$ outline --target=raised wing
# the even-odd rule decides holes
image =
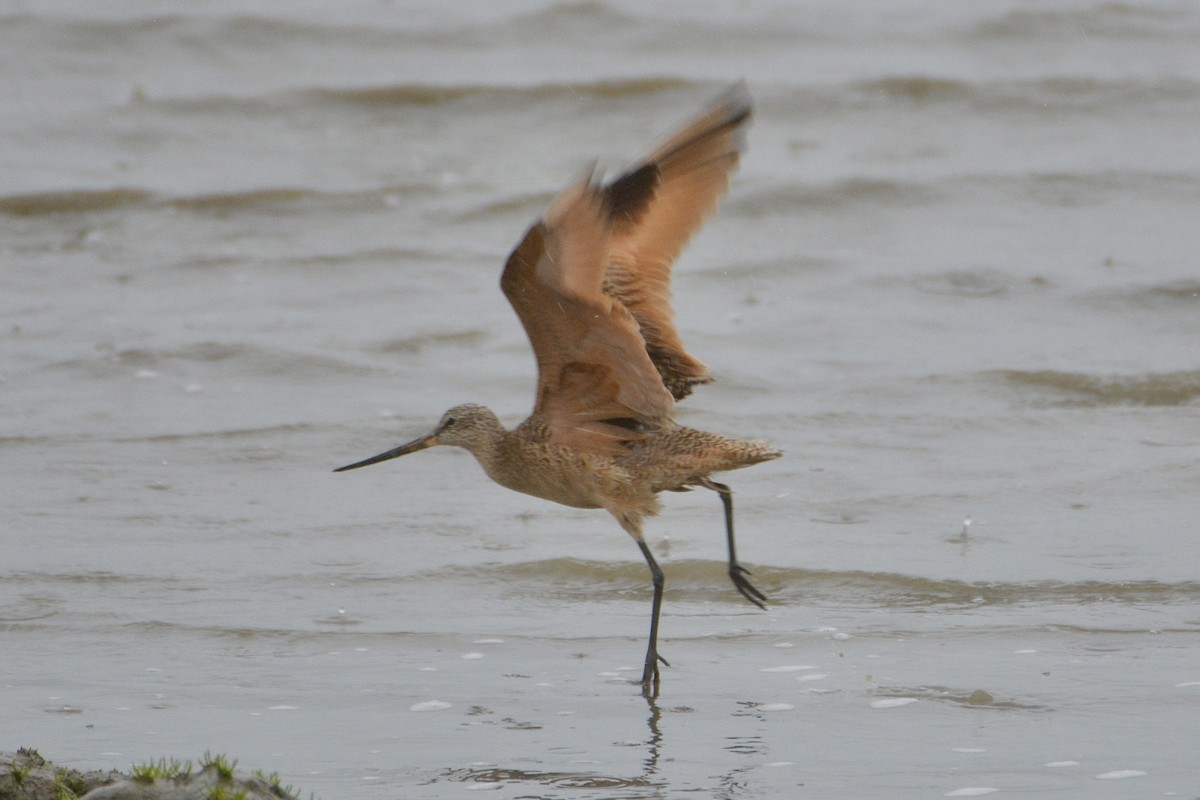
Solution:
[[[608,185],[604,190],[612,223],[608,262],[603,289],[628,309],[637,322],[648,353],[663,382],[676,400],[688,396],[694,385],[712,381],[705,365],[687,353],[674,325],[671,304],[670,267],[689,240],[715,208],[728,183],[743,148],[743,129],[751,114],[751,100],[746,86],[741,82],[727,90],[708,109],[668,139],[639,165]]]
[[[552,204],[544,219],[531,228],[508,260],[500,284],[522,323],[533,347],[538,367],[538,385],[534,416],[546,420],[552,441],[583,451],[609,455],[627,454],[627,445],[670,420],[674,403],[648,354],[637,322],[626,307],[602,291],[612,229],[610,201],[605,191],[588,177],[565,190]]]

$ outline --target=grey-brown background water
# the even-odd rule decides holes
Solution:
[[[1200,699],[1200,499],[1200,276],[1195,229],[1200,197],[1200,14],[1194,2],[675,4],[506,2],[463,8],[440,3],[62,2],[0,4],[0,503],[0,738],[78,767],[126,767],[132,761],[221,750],[325,797],[450,797],[480,787],[504,797],[1058,796],[1200,796],[1193,752]],[[596,157],[618,169],[739,76],[758,100],[748,153],[727,201],[677,267],[679,325],[692,350],[720,376],[679,408],[686,424],[774,442],[787,458],[729,478],[737,494],[741,555],[773,602],[765,614],[742,602],[723,575],[720,505],[711,495],[674,495],[648,530],[668,576],[662,647],[671,662],[658,709],[648,709],[634,685],[648,607],[647,575],[636,549],[605,515],[556,507],[491,486],[465,452],[433,452],[358,474],[334,476],[328,469],[423,431],[453,402],[485,401],[513,424],[530,409],[534,366],[520,327],[495,285],[505,255],[548,198]]]

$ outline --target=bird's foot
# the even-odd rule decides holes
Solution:
[[[642,694],[648,698],[657,698],[659,691],[660,679],[659,662],[669,667],[669,662],[654,650],[648,651],[641,682]]]
[[[728,571],[729,576],[736,588],[743,597],[761,609],[765,610],[766,595],[751,584],[748,578],[752,573],[736,562],[731,562]]]

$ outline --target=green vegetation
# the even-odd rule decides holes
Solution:
[[[218,777],[222,780],[231,780],[238,762],[236,759],[231,762],[222,754],[212,755],[207,750],[200,762],[202,769],[212,768],[216,770]]]
[[[173,759],[160,758],[157,762],[153,761],[143,764],[133,764],[131,770],[131,775],[136,781],[151,782],[162,779],[170,779],[189,776],[192,772],[192,761],[181,761]]]
[[[17,757],[10,765],[9,772],[15,786],[19,787],[23,785],[33,769],[43,766],[47,762],[35,749],[25,748],[18,748]]]
[[[19,765],[15,762],[10,765],[10,771],[14,784],[18,787],[22,785],[32,769],[29,764]]]
[[[299,800],[299,796],[295,792],[293,785],[284,786],[278,773],[274,772],[268,774],[260,770],[255,770],[254,776],[269,787],[271,793],[283,800]]]
[[[75,798],[87,793],[88,787],[82,775],[76,771],[59,767],[55,773],[56,798]]]

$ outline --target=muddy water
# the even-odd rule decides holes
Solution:
[[[477,787],[508,797],[982,796],[1196,796],[1194,745],[1200,690],[1200,499],[1200,289],[1194,219],[1200,192],[1200,15],[1193,4],[810,5],[493,4],[469,17],[441,5],[209,3],[203,9],[48,1],[7,7],[0,16],[0,315],[0,674],[2,738],[82,769],[219,750],[323,797],[453,797]],[[679,407],[686,424],[774,442],[787,458],[726,477],[736,491],[740,554],[772,601],[765,614],[744,603],[724,578],[720,503],[705,492],[670,497],[647,529],[667,573],[663,696],[649,706],[635,688],[650,600],[645,568],[631,542],[605,514],[560,508],[493,487],[466,453],[439,450],[343,476],[328,470],[424,432],[450,404],[483,401],[514,424],[530,409],[534,368],[522,330],[495,285],[504,256],[554,192],[594,158],[617,170],[736,77],[746,77],[758,104],[749,151],[721,210],[679,264],[675,288],[682,335],[720,379]]]

